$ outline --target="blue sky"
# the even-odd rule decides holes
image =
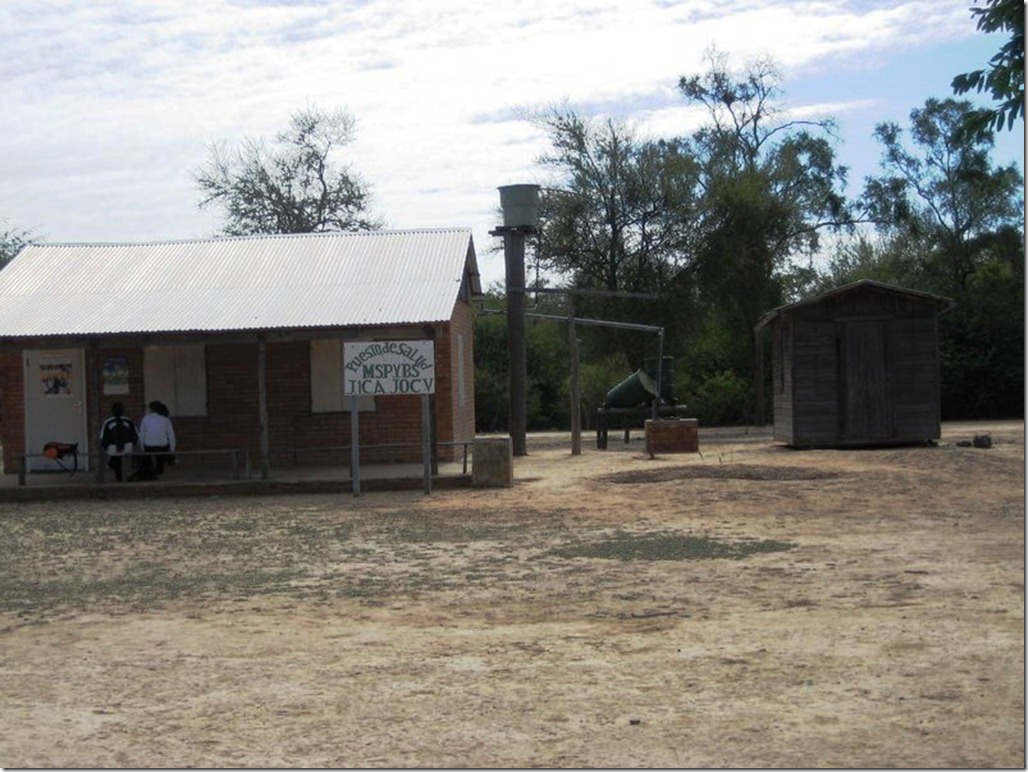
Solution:
[[[375,211],[392,228],[472,227],[486,283],[502,278],[502,261],[488,232],[498,221],[498,185],[548,181],[534,161],[547,148],[543,134],[520,118],[519,110],[568,102],[634,123],[641,134],[669,136],[694,130],[698,113],[686,109],[675,88],[679,76],[703,70],[703,52],[715,45],[739,68],[753,56],[771,56],[783,70],[787,109],[836,118],[839,128],[838,159],[851,168],[851,193],[877,168],[879,149],[870,136],[876,122],[892,119],[904,125],[911,110],[930,96],[948,98],[953,75],[984,65],[1004,39],[978,33],[968,10],[972,0],[736,0],[528,0],[504,5],[463,0],[341,0],[261,2],[254,0],[5,0],[0,5],[0,97],[5,119],[0,138],[0,222],[33,231],[50,242],[179,239],[212,235],[219,223],[217,212],[200,210],[192,173],[208,158],[208,143],[272,135],[287,125],[290,114],[308,104],[349,110],[357,119],[357,138],[342,157],[373,185]],[[1024,168],[1023,123],[1000,136],[995,159]]]

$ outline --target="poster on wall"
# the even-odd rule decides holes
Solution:
[[[108,395],[123,395],[129,393],[128,368],[127,358],[109,358],[104,361],[103,370],[103,394]]]
[[[73,394],[72,364],[70,360],[45,360],[40,363],[40,379],[43,395],[48,396],[69,396]]]

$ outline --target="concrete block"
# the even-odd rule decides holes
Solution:
[[[474,439],[472,447],[472,486],[478,488],[503,487],[513,487],[513,458],[512,441],[510,437]]]

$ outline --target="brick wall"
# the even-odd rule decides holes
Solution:
[[[652,455],[658,453],[698,453],[698,419],[660,419],[645,421],[645,436],[647,452]]]
[[[16,474],[18,470],[19,458],[24,452],[25,431],[23,410],[24,402],[24,382],[21,351],[5,349],[0,351],[0,430],[3,446],[3,465],[6,473]]]
[[[349,464],[349,452],[317,450],[349,445],[351,437],[350,412],[311,413],[309,343],[301,340],[266,344],[267,402],[271,467],[315,463]],[[180,451],[238,449],[249,451],[254,465],[260,464],[260,431],[258,381],[258,345],[253,342],[208,344],[206,350],[208,415],[200,417],[172,416]],[[471,441],[474,436],[472,313],[469,305],[458,302],[450,324],[435,325],[436,357],[435,429],[438,442]],[[421,460],[421,402],[418,396],[375,397],[376,410],[359,414],[360,442],[362,446],[407,445],[402,447],[361,450],[363,463]],[[19,350],[1,350],[0,355],[0,420],[5,472],[16,473],[19,455],[24,452],[24,404],[22,356]],[[100,368],[104,358],[120,357],[128,361],[129,394],[100,396],[100,420],[109,415],[112,402],[122,401],[127,415],[138,422],[145,413],[143,373],[143,339],[121,348],[87,349],[86,369]],[[225,457],[193,456],[188,464],[224,467]],[[439,460],[460,459],[461,447],[441,446]],[[460,363],[464,367],[465,401],[460,405],[458,390]],[[464,357],[457,357],[458,333],[463,343]],[[420,330],[409,337],[420,337]]]

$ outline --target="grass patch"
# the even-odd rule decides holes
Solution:
[[[566,558],[590,558],[625,561],[678,561],[708,559],[742,559],[754,554],[791,550],[795,545],[791,543],[772,540],[725,541],[703,536],[691,536],[675,533],[656,533],[634,534],[618,531],[611,537],[602,541],[575,545],[553,549],[550,554]]]

